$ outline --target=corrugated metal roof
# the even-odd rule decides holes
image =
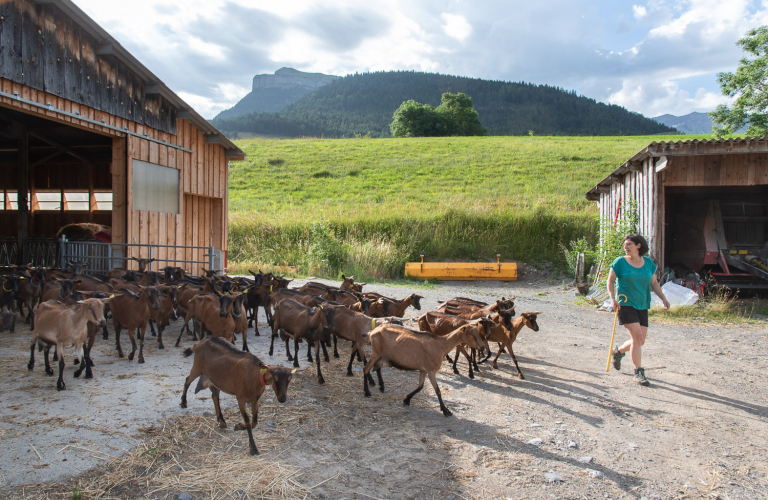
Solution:
[[[615,176],[622,175],[630,171],[630,163],[641,162],[650,157],[700,155],[764,153],[768,152],[768,137],[717,139],[704,140],[670,141],[653,142],[634,155],[599,182],[585,194],[589,200],[598,193],[598,185],[606,186],[612,184]]]
[[[131,54],[116,40],[76,5],[70,0],[50,0],[44,2],[53,4],[90,34],[95,37],[99,44],[111,44],[111,54],[128,67],[146,82],[159,84],[159,94],[180,111],[188,111],[189,115],[187,119],[207,136],[219,136],[219,144],[227,151],[227,158],[231,159],[237,156],[244,156],[244,152],[233,143],[222,133],[200,115]]]

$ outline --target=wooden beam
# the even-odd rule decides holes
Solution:
[[[601,193],[609,193],[610,191],[610,186],[608,185],[598,185],[597,188],[598,192]]]
[[[613,183],[622,183],[623,181],[623,176],[621,175],[612,174],[607,178]]]
[[[671,163],[671,157],[663,156],[661,156],[658,160],[655,165],[655,171],[658,173],[662,171],[668,167]]]
[[[87,164],[93,163],[90,160],[69,148],[60,144],[59,144],[45,136],[45,135],[34,131],[30,131],[29,135],[43,141],[50,145],[55,147],[61,151]]]
[[[632,172],[641,172],[643,168],[643,163],[640,161],[628,161],[627,164],[627,168]]]
[[[114,54],[114,48],[112,42],[101,42],[96,44],[95,55],[98,56],[105,56]]]
[[[17,264],[23,264],[28,263],[28,250],[27,246],[28,234],[29,214],[27,205],[29,184],[29,163],[28,158],[29,136],[26,130],[19,126],[21,135],[19,142],[18,164],[17,177],[17,211],[18,239]]]
[[[208,144],[219,144],[221,141],[221,136],[217,134],[215,134],[211,135],[205,136],[205,143]]]
[[[156,95],[160,93],[160,86],[158,82],[148,82],[142,85],[144,95]]]
[[[189,119],[190,115],[190,110],[185,108],[182,108],[177,110],[177,114],[176,115],[177,119]]]

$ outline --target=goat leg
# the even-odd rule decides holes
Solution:
[[[109,336],[109,333],[106,324],[103,327],[103,340],[108,340]]]
[[[471,358],[475,371],[479,371],[479,367],[477,361],[477,350],[473,348],[471,350]]]
[[[522,373],[519,368],[518,362],[512,349],[512,345],[510,344],[508,348],[510,354],[515,364],[516,370],[517,368],[518,378],[520,379],[524,379],[524,377]]]
[[[132,346],[132,350],[128,357],[128,361],[132,361],[135,355],[136,349],[135,333],[134,332],[132,328],[127,328],[127,329]]]
[[[312,355],[312,345],[308,340],[307,359],[310,364],[314,361]],[[316,348],[316,354],[320,355],[319,354],[319,348]],[[298,352],[297,348],[295,352]]]
[[[321,340],[321,345],[324,357],[325,362],[328,363],[330,362],[329,356],[326,347],[326,343]],[[316,349],[316,355],[320,356],[319,355],[319,354]]]
[[[338,336],[334,332],[333,339],[333,347],[334,349],[333,354],[335,358],[339,358],[340,357],[338,353],[337,346]],[[348,374],[350,377],[351,375],[351,360],[350,362],[350,368]]]
[[[365,364],[364,369],[363,377],[364,381],[364,393],[365,397],[371,397],[371,394],[369,388],[368,380],[371,370],[379,359],[380,355],[374,349],[367,363]]]
[[[83,351],[82,349],[83,354],[82,358],[83,358],[79,368],[74,373],[74,377],[78,379],[87,365],[87,347],[83,346]]]
[[[299,338],[297,337],[295,338],[294,339],[294,352],[295,354],[293,358],[293,362],[294,367],[299,367],[298,357],[299,345]],[[289,357],[288,359],[290,360],[290,353],[288,352],[289,344],[289,337],[286,337],[286,350],[288,353]],[[311,357],[310,360],[312,359]]]
[[[321,363],[319,351],[320,349],[320,345],[323,345],[323,341],[322,339],[318,339],[315,343],[315,352],[316,356],[317,370],[318,380],[319,384],[324,384],[325,382],[321,372]],[[326,348],[323,346],[323,351]],[[327,357],[327,352],[326,355]]]
[[[381,367],[377,365],[376,368],[377,376],[379,384],[379,388],[380,392],[384,393],[384,384],[383,379],[381,373]]]
[[[158,349],[164,349],[164,345],[162,339],[162,335],[164,331],[165,327],[165,325],[158,325]]]
[[[50,345],[46,345],[43,350],[45,363],[45,371],[48,376],[53,376],[54,372],[51,366],[48,358],[51,346]]]
[[[219,396],[220,394],[220,390],[214,387],[210,387],[211,392],[217,418],[218,423],[220,428],[224,429],[228,428],[226,423],[220,407],[220,400]]]
[[[115,321],[114,323],[115,333],[116,342],[116,346],[118,353],[118,357],[123,358],[124,356],[121,346],[120,341],[121,326],[119,322]]]
[[[34,338],[30,346],[30,359],[27,366],[29,371],[32,371],[34,367],[35,363],[35,355],[34,357],[35,350],[35,346],[36,342]]]
[[[146,323],[139,329],[137,329],[137,333],[140,333],[139,340],[139,348],[138,363],[142,364],[145,362],[143,354],[144,341],[146,332]]]
[[[419,379],[419,383],[416,389],[407,395],[403,402],[403,406],[410,406],[410,402],[413,396],[419,392],[423,389],[424,383],[426,376],[426,372],[420,370]]]
[[[63,357],[63,352],[59,360],[59,377],[57,381],[57,389],[58,391],[65,390],[66,386],[63,379],[63,374],[65,366],[65,363]]]
[[[443,401],[439,387],[438,387],[435,373],[428,373],[429,377],[439,401],[441,410],[446,417],[452,416],[452,412],[446,407]]]
[[[157,334],[154,327],[154,320],[150,319],[148,321],[150,328],[152,336],[157,336]]]
[[[253,439],[253,437],[250,418],[246,410],[245,402],[238,399],[238,405],[242,416],[245,423],[245,429],[247,430],[248,434],[250,449],[250,454],[255,455],[260,454],[258,450]]]
[[[88,379],[92,379],[93,377],[92,366],[93,368],[94,364],[90,356],[91,351],[91,347],[89,346],[84,349],[84,359],[86,368],[85,369],[86,373],[85,378]]]

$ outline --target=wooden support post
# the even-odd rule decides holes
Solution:
[[[94,211],[97,207],[94,190],[94,182],[93,178],[94,174],[94,168],[93,164],[88,164],[89,186],[89,198],[89,222],[92,223],[94,222]]]
[[[25,126],[18,125],[20,135],[18,153],[17,201],[18,241],[17,264],[28,264],[28,250],[27,246],[29,223],[29,213],[27,204],[28,200],[29,180],[29,136]]]

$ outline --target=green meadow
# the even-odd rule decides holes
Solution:
[[[429,260],[493,260],[500,253],[503,260],[519,260],[534,264],[549,261],[564,265],[561,245],[583,237],[595,241],[598,227],[596,203],[585,200],[586,191],[636,152],[654,141],[681,140],[680,136],[625,137],[465,137],[397,139],[249,139],[236,142],[247,154],[248,161],[233,163],[230,169],[230,196],[229,259],[231,273],[254,267],[297,266],[297,274],[336,277],[343,272],[364,279],[402,277],[404,264],[424,252]]]

